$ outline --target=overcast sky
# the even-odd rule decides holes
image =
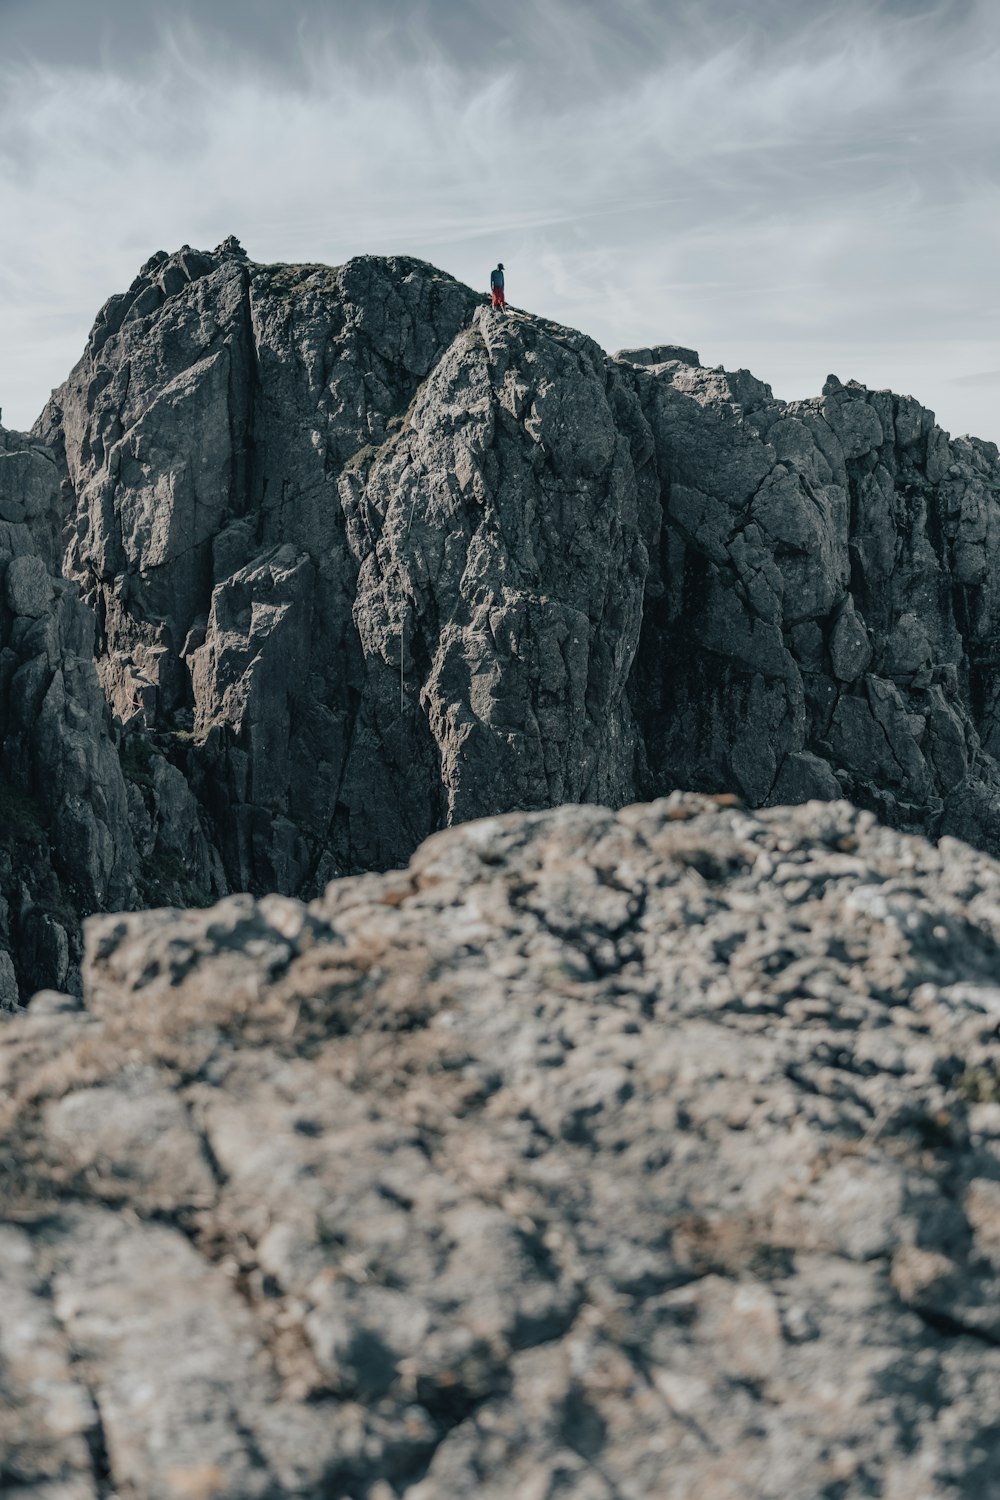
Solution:
[[[917,395],[948,429],[1000,440],[1000,3],[990,0],[658,0],[285,0],[0,0],[0,405],[5,425],[27,427],[80,354],[97,309],[155,249],[213,245],[235,232],[253,259],[340,262],[354,254],[399,252],[423,256],[476,286],[504,259],[511,302],[585,329],[608,348],[657,340],[693,344],[707,363],[749,367],[785,397],[816,394],[828,372]]]

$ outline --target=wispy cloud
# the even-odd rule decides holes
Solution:
[[[998,196],[1000,13],[986,3],[801,5],[795,0],[763,0],[753,9],[720,0],[667,4],[622,0],[613,8],[580,0],[513,0],[502,12],[484,4],[337,3],[283,11],[245,0],[225,26],[225,4],[185,13],[170,28],[108,34],[69,57],[28,30],[23,7],[0,8],[0,388],[5,421],[27,425],[78,354],[99,302],[128,283],[151,250],[239,235],[255,259],[339,260],[366,251],[422,254],[477,285],[501,254],[514,301],[581,326],[608,346],[664,338],[697,345],[708,359],[752,367],[787,396],[811,393],[852,347],[898,387],[919,367],[922,397],[950,427],[1000,437],[1000,419],[986,377],[964,378],[970,367],[995,363]],[[34,0],[33,10],[56,20],[57,0]]]
[[[984,372],[959,376],[951,378],[951,384],[963,387],[975,388],[1000,387],[1000,370],[992,370]]]

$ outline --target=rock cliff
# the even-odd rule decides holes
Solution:
[[[0,1479],[11,1500],[129,1496],[183,1500],[457,1500],[557,1500],[787,1500],[791,1496],[988,1500],[999,1492],[1000,1230],[1000,865],[951,839],[934,848],[840,802],[756,813],[678,793],[649,807],[563,809],[471,823],[433,836],[404,871],[335,881],[315,903],[234,895],[208,911],[98,917],[88,927],[84,1010],[50,993],[0,1029],[0,1255]]]
[[[993,563],[1000,538],[1000,467],[996,445],[972,439],[951,440],[914,400],[829,379],[819,400],[782,404],[753,377],[670,363],[636,368],[636,388],[655,439],[661,498],[660,563],[665,592],[646,609],[632,681],[646,755],[646,785],[735,788],[755,804],[846,794],[897,826],[957,834],[997,849],[997,584]]]
[[[122,739],[98,679],[95,612],[80,600],[77,586],[60,575],[64,506],[55,456],[40,440],[0,428],[0,1010],[12,1008],[40,987],[80,990],[81,918],[92,912],[168,902],[183,904],[226,890],[221,864],[203,830],[198,807],[181,773],[140,738]]]
[[[209,812],[231,885],[259,890],[317,888],[331,873],[397,864],[436,826],[485,811],[586,797],[619,802],[632,788],[636,730],[625,690],[638,636],[656,506],[651,441],[630,383],[587,338],[535,320],[483,318],[474,293],[417,261],[360,259],[340,268],[254,266],[233,243],[213,254],[153,258],[130,291],[103,310],[83,360],[39,426],[65,459],[76,519],[67,565],[100,617],[99,669],[112,707],[158,734]]]
[[[128,825],[126,789],[113,739],[111,720],[94,668],[94,615],[77,599],[75,588],[59,577],[61,510],[59,477],[53,455],[39,441],[0,429],[0,1009],[8,1008],[40,985],[78,987],[80,914],[135,903],[134,857]]]
[[[105,746],[103,765],[81,768],[75,797],[108,831],[99,872],[88,844],[82,906],[206,900],[234,889],[316,895],[331,876],[400,865],[434,829],[475,816],[584,800],[615,806],[677,788],[736,792],[754,806],[847,796],[893,825],[998,848],[997,591],[991,564],[1000,540],[1000,463],[993,444],[948,437],[913,400],[830,379],[821,398],[784,404],[750,374],[702,368],[696,351],[665,344],[607,356],[587,337],[528,314],[493,315],[474,292],[419,260],[361,257],[341,267],[256,265],[232,238],[211,252],[158,253],[99,316],[82,359],[23,445],[48,483],[46,537],[34,545],[51,572],[64,539],[63,571],[94,615],[92,659],[114,724],[83,735]],[[118,752],[128,813],[102,812],[101,798],[122,803],[108,745]],[[59,498],[37,438],[46,440],[63,480]],[[90,645],[73,645],[91,693]],[[16,509],[20,468],[4,478]]]

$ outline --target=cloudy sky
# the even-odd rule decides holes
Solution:
[[[0,0],[0,405],[5,425],[27,427],[79,355],[96,310],[155,249],[213,245],[236,232],[253,259],[339,262],[358,252],[414,253],[481,287],[498,257],[505,261],[511,301],[585,329],[608,348],[652,340],[694,344],[706,362],[749,367],[785,397],[816,394],[828,372],[919,395],[948,429],[1000,440],[1000,10],[996,0],[679,0],[171,0]]]

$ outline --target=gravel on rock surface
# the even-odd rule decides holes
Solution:
[[[88,923],[83,1010],[53,995],[0,1028],[0,1256],[0,1478],[18,1500],[292,1497],[429,1500],[592,1500],[987,1499],[1000,1493],[1000,864],[950,839],[935,848],[839,801],[751,813],[732,799],[678,795],[616,812],[581,806],[487,819],[432,836],[404,870],[336,881],[314,903],[232,896],[210,910],[101,917]]]

